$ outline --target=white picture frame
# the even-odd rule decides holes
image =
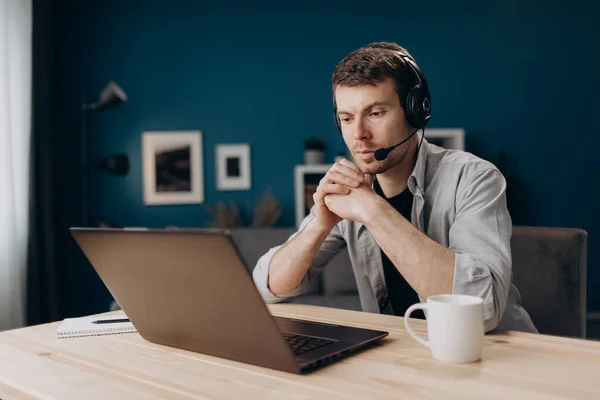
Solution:
[[[147,131],[142,133],[142,141],[144,205],[193,204],[200,204],[204,202],[204,189],[203,152],[202,131]]]
[[[430,143],[435,144],[446,149],[452,149],[465,150],[465,130],[462,128],[433,128],[429,129],[425,129],[425,137]]]
[[[251,187],[251,169],[250,148],[250,144],[220,144],[216,146],[216,161],[217,187],[218,191],[249,190]]]
[[[303,219],[305,218],[313,204],[312,197],[320,180],[327,172],[331,168],[332,164],[301,164],[294,167],[294,186],[295,208],[295,213],[296,227],[299,227]]]

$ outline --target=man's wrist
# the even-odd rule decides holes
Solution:
[[[373,222],[377,220],[383,204],[380,202],[387,203],[378,194],[373,193],[363,205],[363,209],[361,214],[361,223],[367,227]]]
[[[321,222],[318,218],[313,218],[313,220],[309,222],[305,229],[311,234],[320,237],[324,236],[326,237],[331,231],[335,225],[333,226],[327,226],[322,223]]]

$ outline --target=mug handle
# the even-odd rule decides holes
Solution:
[[[407,309],[404,316],[404,322],[405,326],[409,333],[412,337],[414,339],[419,343],[425,346],[430,348],[430,343],[416,335],[412,328],[411,328],[409,320],[410,314],[414,311],[419,309],[423,310],[427,310],[427,303],[418,303],[414,304]]]

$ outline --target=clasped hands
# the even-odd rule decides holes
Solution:
[[[343,219],[364,223],[367,216],[367,212],[372,205],[377,196],[371,186],[374,178],[370,175],[363,174],[358,167],[346,159],[342,159],[331,167],[321,180],[313,198],[315,205],[315,220],[323,227],[330,230]]]

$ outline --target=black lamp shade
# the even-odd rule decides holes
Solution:
[[[82,110],[102,111],[108,109],[113,108],[127,101],[128,97],[122,88],[114,81],[110,81],[106,86],[100,93],[98,101],[92,104],[82,106]]]

